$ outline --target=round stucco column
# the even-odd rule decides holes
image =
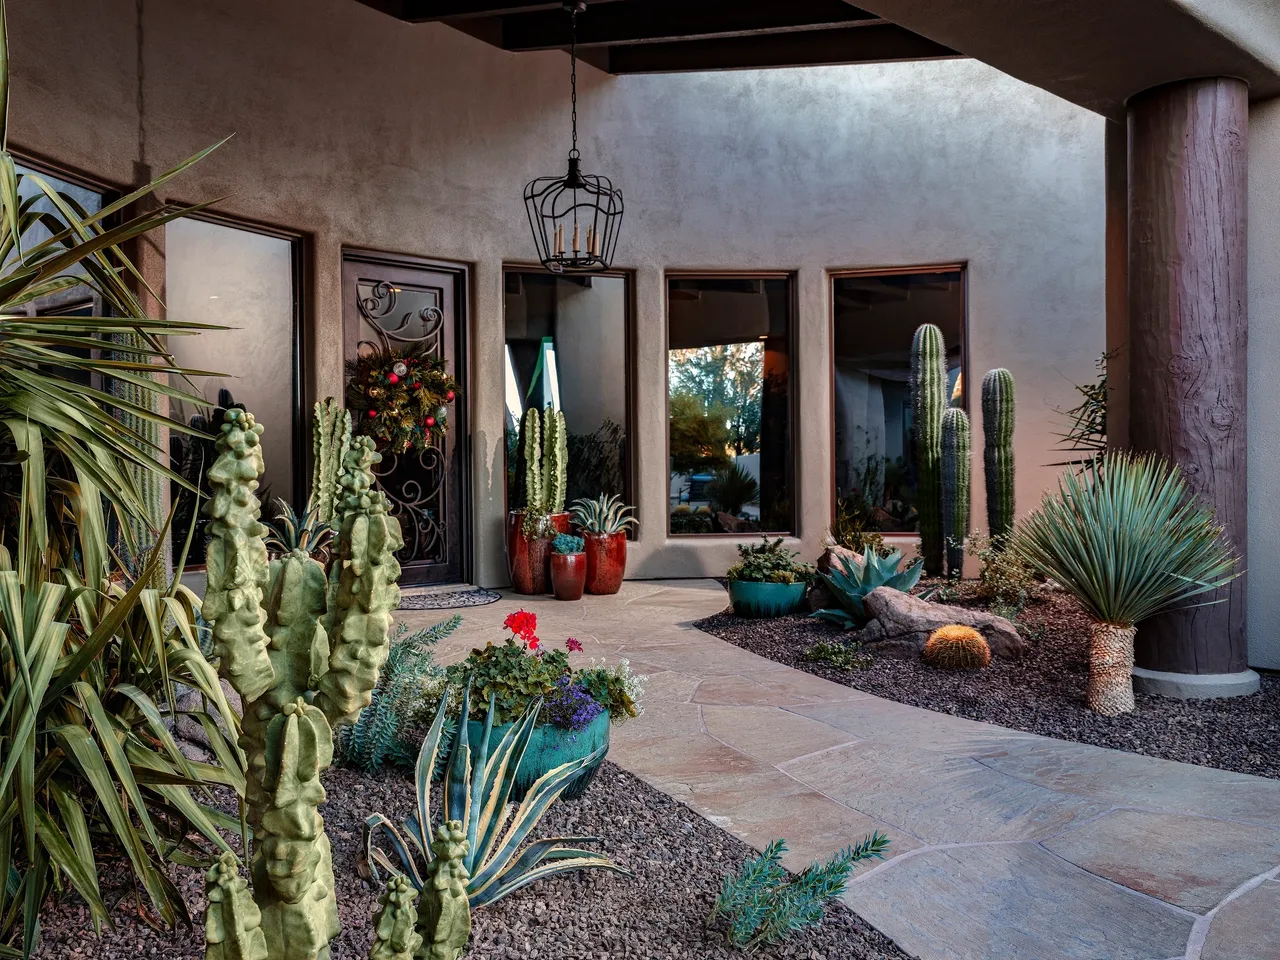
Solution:
[[[1206,78],[1168,84],[1137,95],[1128,104],[1129,440],[1133,449],[1160,453],[1180,465],[1191,488],[1213,507],[1243,565],[1246,545],[1247,156],[1248,86],[1231,78]],[[1243,575],[1213,598],[1222,602],[1163,615],[1141,624],[1137,636],[1137,685],[1159,692],[1187,695],[1221,695],[1256,690],[1257,676],[1246,669],[1246,580]],[[1195,680],[1164,675],[1200,675]]]

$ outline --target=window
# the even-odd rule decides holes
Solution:
[[[965,320],[964,276],[961,267],[906,272],[847,275],[833,277],[835,474],[837,510],[848,520],[861,524],[863,529],[887,532],[913,532],[918,528],[914,440],[909,383],[911,346],[915,330],[927,322],[940,327],[947,350],[948,387],[953,405],[965,406],[963,369]]]
[[[789,533],[793,530],[790,365],[791,280],[785,276],[768,277],[669,277],[668,282],[668,350],[670,509],[671,534]]]
[[[252,412],[265,429],[262,439],[266,469],[257,492],[266,518],[275,518],[274,498],[283,498],[301,511],[300,471],[295,461],[302,443],[297,431],[300,388],[300,325],[297,288],[299,240],[212,221],[185,217],[168,223],[165,235],[166,299],[168,317],[186,322],[215,324],[234,329],[204,331],[197,336],[171,337],[168,346],[180,366],[219,374],[192,377],[192,392],[202,395],[208,406],[171,402],[171,416],[188,421],[194,416],[216,419],[218,408],[237,404]],[[193,481],[202,475],[201,462],[213,453],[175,433],[174,467]],[[191,562],[203,563],[204,536],[193,538]],[[180,508],[175,523],[175,550],[185,537],[184,514]]]
[[[517,441],[520,422],[527,408],[552,406],[564,412],[568,434],[568,481],[566,502],[610,493],[631,502],[629,486],[628,429],[629,405],[629,281],[625,275],[558,276],[539,270],[510,269],[505,272],[505,384],[508,503],[516,486]]]

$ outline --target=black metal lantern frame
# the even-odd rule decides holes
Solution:
[[[582,173],[577,142],[576,77],[576,17],[584,3],[565,4],[571,15],[571,113],[572,141],[566,176],[536,178],[526,185],[523,199],[541,263],[553,273],[592,273],[608,270],[613,258],[624,208],[622,195],[608,177]]]

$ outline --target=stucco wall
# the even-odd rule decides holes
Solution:
[[[631,557],[632,576],[720,574],[735,553],[730,540],[666,541],[664,268],[787,269],[797,273],[798,531],[807,554],[815,553],[829,516],[832,480],[829,269],[963,261],[969,265],[969,361],[974,383],[988,367],[1007,366],[1018,377],[1018,499],[1028,509],[1053,477],[1055,408],[1073,405],[1072,383],[1087,380],[1104,345],[1103,236],[1103,119],[971,60],[776,71],[612,78],[585,67],[579,75],[585,165],[610,174],[624,189],[628,206],[616,265],[635,270],[637,487],[643,527]],[[464,261],[473,267],[471,391],[477,583],[502,583],[502,262],[527,261],[532,254],[519,193],[527,178],[561,169],[567,136],[567,59],[560,53],[508,55],[445,27],[402,25],[352,0],[210,0],[200,3],[145,1],[139,26],[135,0],[11,0],[13,146],[125,184],[141,156],[158,170],[227,133],[236,137],[168,192],[183,200],[228,195],[219,210],[306,232],[314,254],[312,393],[337,393],[342,382],[340,252],[347,245]],[[983,517],[981,483],[975,483],[974,517]]]

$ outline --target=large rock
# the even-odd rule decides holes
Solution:
[[[844,560],[851,560],[858,564],[862,563],[862,555],[854,550],[835,544],[827,547],[819,557],[816,565],[818,572],[829,573],[835,563]]]
[[[863,644],[875,644],[875,651],[892,655],[913,656],[920,654],[932,631],[949,624],[957,624],[971,627],[983,635],[994,655],[1003,658],[1021,657],[1029,648],[1012,623],[1006,619],[983,611],[933,603],[888,587],[880,587],[870,592],[863,601],[871,621],[858,637]]]

